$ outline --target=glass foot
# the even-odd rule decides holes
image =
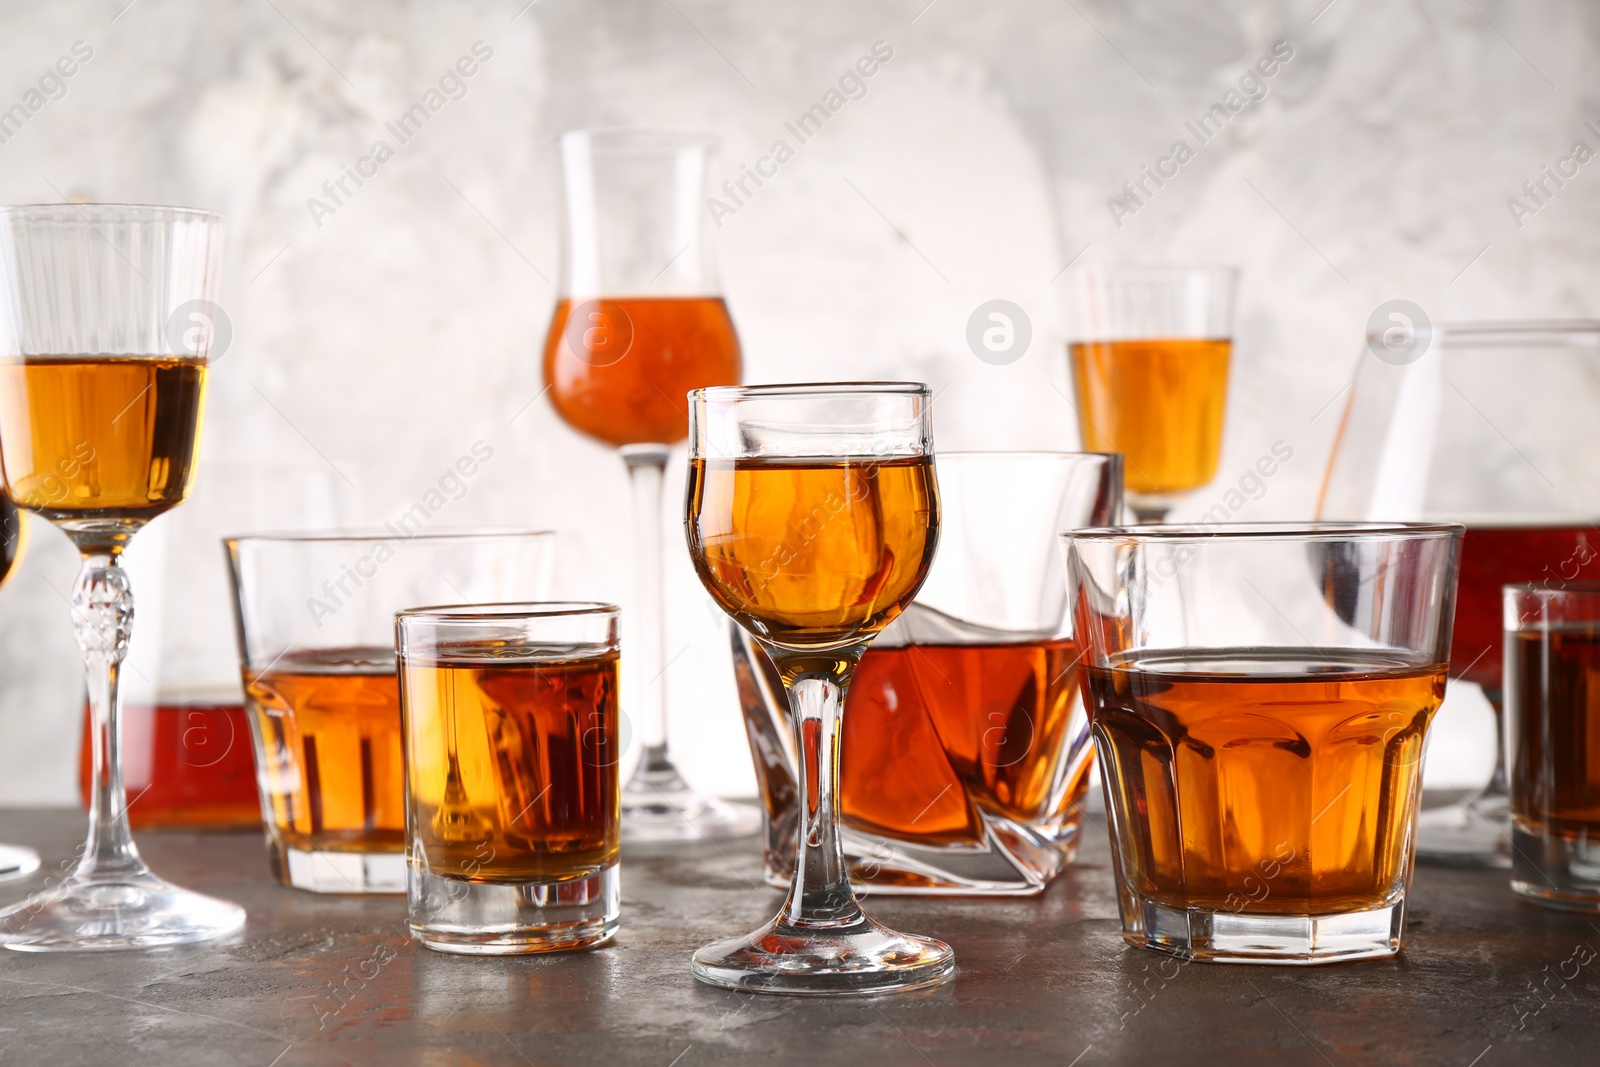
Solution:
[[[178,888],[143,870],[121,877],[100,876],[91,880],[72,875],[58,886],[32,896],[0,912],[0,946],[19,951],[73,951],[148,948],[197,942],[222,936],[239,928],[245,921],[245,910],[235,904]]]
[[[689,789],[674,772],[663,783],[652,780],[655,776],[641,771],[623,788],[621,824],[623,842],[633,844],[707,840],[718,841],[750,836],[757,832],[761,824],[761,812],[751,805],[730,803],[696,793]]]
[[[0,844],[0,883],[10,882],[26,878],[40,867],[40,859],[38,853],[29,848],[14,845]]]
[[[1458,866],[1509,869],[1511,865],[1511,830],[1507,798],[1488,796],[1471,801],[1423,811],[1418,817],[1416,858],[1426,862]]]
[[[709,984],[741,991],[798,995],[872,995],[930,987],[950,980],[955,972],[953,950],[945,943],[929,938],[897,933],[863,915],[857,923],[837,928],[793,927],[780,919],[747,936],[707,944],[694,953],[691,967],[696,978]]]

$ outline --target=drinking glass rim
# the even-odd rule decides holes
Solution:
[[[782,383],[756,385],[703,387],[689,392],[690,401],[727,400],[766,397],[781,397],[873,395],[931,396],[931,389],[926,383],[899,381],[854,381],[850,382]]]
[[[218,213],[207,209],[180,206],[127,203],[73,203],[63,202],[8,205],[0,205],[0,218],[46,218],[53,212],[71,212],[57,221],[86,224],[105,220],[86,217],[86,213],[99,214],[126,213],[136,221],[156,221],[186,218],[207,220],[225,224],[225,217]]]
[[[1196,524],[1153,524],[1090,528],[1061,532],[1058,536],[1069,541],[1202,542],[1219,540],[1328,542],[1439,538],[1464,535],[1466,527],[1460,523],[1398,522],[1253,522],[1206,525]]]
[[[356,528],[304,531],[281,531],[225,536],[221,541],[228,546],[250,543],[274,543],[281,544],[327,542],[362,542],[400,540],[404,541],[429,540],[509,539],[514,538],[554,537],[556,530],[515,527],[472,527],[435,531],[420,531],[414,534],[397,533],[381,528]]]
[[[427,620],[483,622],[493,620],[510,620],[614,614],[620,614],[619,606],[607,602],[574,600],[570,601],[512,601],[469,604],[420,606],[395,612],[396,620],[422,619]]]
[[[1531,347],[1580,347],[1562,343],[1562,339],[1576,335],[1600,335],[1600,319],[1582,318],[1553,318],[1549,319],[1467,320],[1432,323],[1426,330],[1432,339],[1458,348]],[[1381,331],[1368,331],[1368,337],[1377,337]]]
[[[591,150],[617,154],[641,153],[647,154],[668,149],[699,146],[714,149],[721,147],[722,139],[712,132],[695,128],[648,124],[636,126],[625,125],[592,127],[568,130],[558,135],[557,140],[564,150],[570,144],[583,143]],[[637,138],[639,143],[628,143],[629,138]]]
[[[1087,457],[1100,458],[1109,460],[1124,455],[1117,452],[1038,449],[996,450],[966,449],[938,451],[931,453],[936,460],[953,459],[1020,458],[1078,458]]]

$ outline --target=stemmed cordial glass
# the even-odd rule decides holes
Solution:
[[[1231,355],[1236,269],[1230,266],[1161,266],[1083,267],[1069,274],[1066,297],[1071,371],[1084,450],[1124,454],[1128,505],[1140,523],[1162,522],[1179,497],[1209,484],[1218,468]]]
[[[747,991],[804,994],[875,993],[933,985],[954,974],[953,951],[940,941],[893,932],[864,915],[855,898],[841,849],[837,784],[844,697],[857,663],[874,637],[910,604],[928,573],[939,533],[939,503],[933,463],[929,389],[904,382],[699,389],[690,396],[690,477],[685,530],[698,575],[714,599],[767,653],[781,677],[795,722],[800,816],[793,881],[781,912],[771,923],[751,934],[703,946],[693,955],[693,972],[703,982]]]
[[[27,537],[27,527],[24,516],[4,492],[0,490],[0,587],[4,584],[15,571],[22,557]],[[28,876],[38,869],[40,862],[38,854],[32,849],[16,845],[0,844],[0,883],[14,881]]]
[[[118,714],[118,680],[133,624],[133,597],[119,557],[140,526],[183,501],[193,475],[209,358],[210,332],[192,328],[189,312],[213,302],[221,259],[222,219],[204,211],[164,207],[63,204],[0,208],[0,447],[6,488],[18,505],[51,521],[75,543],[83,559],[71,600],[71,616],[85,664],[94,735],[90,826],[82,857],[62,883],[0,912],[0,945],[21,950],[110,949],[160,946],[214,938],[242,926],[246,913],[237,905],[174,887],[148,871],[131,838],[124,804]]]
[[[662,485],[670,447],[689,432],[684,398],[690,389],[736,383],[741,375],[740,346],[721,293],[708,214],[703,210],[708,163],[716,142],[709,135],[658,129],[619,128],[568,132],[561,140],[565,203],[560,291],[545,343],[542,369],[553,405],[569,426],[621,450],[632,485],[636,544],[636,594],[625,670],[627,709],[643,741],[643,757],[622,792],[623,838],[635,842],[719,839],[754,834],[760,820],[757,810],[697,794],[685,783],[667,753]]]
[[[1477,684],[1496,716],[1494,769],[1483,790],[1419,815],[1416,848],[1419,859],[1468,866],[1510,867],[1512,842],[1505,760],[1503,586],[1535,582],[1552,589],[1600,578],[1600,441],[1594,433],[1595,412],[1600,409],[1600,321],[1575,320],[1428,324],[1403,307],[1373,326],[1349,387],[1317,507],[1319,519],[1448,520],[1465,524],[1450,665],[1453,679]],[[1446,730],[1457,712],[1447,700],[1443,713]]]

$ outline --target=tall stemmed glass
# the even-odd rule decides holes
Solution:
[[[1231,353],[1236,269],[1228,266],[1157,266],[1083,267],[1069,275],[1067,294],[1070,361],[1084,450],[1123,453],[1129,507],[1140,523],[1161,522],[1180,497],[1211,482],[1219,461]]]
[[[947,980],[954,972],[953,953],[943,942],[890,931],[863,914],[852,890],[838,832],[838,771],[843,703],[854,669],[873,638],[911,602],[926,577],[938,538],[939,504],[933,463],[929,389],[904,382],[699,389],[690,395],[690,477],[686,505],[686,530],[690,552],[702,582],[721,607],[760,644],[778,670],[792,708],[800,767],[795,875],[782,910],[770,924],[748,935],[703,946],[692,957],[695,976],[708,983],[747,991],[804,994],[876,993],[931,985]]]
[[[61,884],[0,912],[0,946],[33,951],[151,947],[210,939],[242,926],[245,912],[236,905],[175,887],[148,871],[133,842],[126,817],[120,761],[118,681],[133,622],[133,597],[118,557],[142,524],[183,501],[193,477],[211,339],[188,316],[213,301],[221,258],[222,219],[204,211],[162,207],[63,204],[0,208],[0,451],[7,490],[19,505],[48,519],[66,533],[82,554],[82,567],[72,593],[71,615],[85,664],[94,733],[90,828],[81,859]]]
[[[0,492],[0,586],[4,585],[14,572],[22,556],[26,542],[27,528],[24,516],[4,492]],[[10,882],[26,877],[38,869],[40,862],[38,854],[32,849],[16,845],[0,844],[0,882]]]
[[[684,396],[690,389],[737,383],[742,367],[738,340],[721,293],[705,199],[706,175],[715,139],[698,133],[640,128],[569,131],[561,140],[565,202],[560,294],[545,342],[543,369],[554,407],[565,421],[579,431],[620,449],[632,483],[636,548],[636,593],[625,673],[625,707],[643,740],[643,757],[622,792],[623,840],[636,842],[717,839],[753,834],[760,822],[756,808],[725,803],[696,793],[684,782],[668,754],[666,724],[664,581],[662,570],[662,483],[670,446],[687,436]]]

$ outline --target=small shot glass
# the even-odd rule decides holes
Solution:
[[[1504,689],[1506,702],[1513,844],[1512,890],[1535,903],[1562,910],[1600,912],[1600,583],[1570,583],[1558,589],[1539,584],[1508,585],[1503,589],[1505,634]]]
[[[620,901],[619,675],[618,608],[609,604],[553,601],[413,609],[396,615],[396,641],[407,764],[406,842],[409,926],[413,936],[435,950],[466,954],[516,954],[590,947],[608,940],[618,928]]]

